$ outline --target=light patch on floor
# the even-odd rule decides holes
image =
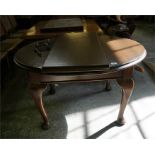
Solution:
[[[143,139],[142,135],[141,135],[137,126],[135,125],[133,125],[131,126],[125,130],[122,130],[122,131],[115,134],[116,135],[111,136],[111,138],[120,139]],[[102,136],[101,137],[102,139]]]
[[[155,138],[155,113],[151,115],[146,118],[140,122],[140,125],[143,130],[143,131],[147,138]]]
[[[155,113],[155,96],[147,96],[149,97],[144,97],[136,100],[131,103],[132,108],[133,106],[134,112],[135,112],[138,119],[139,120],[141,120],[147,116],[153,113]]]
[[[103,129],[105,128],[117,118],[118,111],[119,109],[119,105],[115,105],[111,106],[103,107],[93,109],[86,111],[81,112],[72,114],[71,115],[67,115],[66,118],[68,126],[68,133],[67,138],[87,138],[92,135],[101,130],[105,130]],[[120,134],[118,133],[123,132],[129,128],[130,128],[133,126],[135,126],[136,122],[135,118],[129,106],[128,105],[126,111],[125,115],[127,123],[124,126],[120,127],[115,126],[110,128],[98,137],[103,138],[111,138],[116,134]]]

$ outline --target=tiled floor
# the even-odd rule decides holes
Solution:
[[[40,116],[29,94],[26,79],[26,73],[18,69],[16,77],[11,80],[7,83],[7,88],[3,93],[2,98],[1,137],[4,138],[72,138],[91,138],[126,139],[132,139],[155,138],[155,82],[147,67],[144,74],[134,71],[134,77],[136,85],[133,94],[125,112],[126,124],[120,127],[116,127],[115,121],[117,117],[121,96],[121,92],[116,82],[112,81],[112,91],[108,92],[104,91],[104,83],[100,82],[80,84],[61,84],[56,87],[56,95],[45,95],[44,97],[51,124],[51,128],[44,132],[40,127]],[[144,45],[150,55],[154,55],[155,51],[153,40],[154,34],[152,30],[152,26],[148,24],[143,25],[143,28],[140,23],[135,32],[133,37]]]

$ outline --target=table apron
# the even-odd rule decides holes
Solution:
[[[30,82],[35,84],[40,83],[52,83],[69,82],[79,82],[77,81],[81,82],[94,81],[101,81],[109,79],[118,79],[127,78],[131,78],[131,75],[125,76],[124,71],[120,70],[122,71],[120,71],[109,73],[97,74],[93,74],[92,72],[92,74],[74,75],[54,75],[42,74],[30,72],[29,73]]]

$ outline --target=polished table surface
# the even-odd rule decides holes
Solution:
[[[133,40],[122,38],[116,38],[112,39],[112,38],[102,33],[86,32],[80,32],[78,33],[67,33],[60,35],[58,35],[52,39],[49,39],[32,43],[25,46],[18,51],[15,58],[16,63],[22,66],[26,69],[31,70],[35,70],[41,73],[64,73],[71,72],[69,73],[78,72],[86,72],[101,71],[101,72],[105,71],[109,71],[113,69],[117,69],[125,67],[130,64],[140,61],[144,57],[146,53],[144,47],[139,43]],[[44,49],[40,51],[36,51],[36,43],[46,46],[49,42],[49,49]]]

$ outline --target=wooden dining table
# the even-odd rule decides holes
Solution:
[[[127,104],[132,93],[134,86],[133,72],[134,66],[140,62],[144,59],[146,55],[146,51],[144,47],[138,42],[130,39],[122,38],[118,38],[105,35],[98,27],[90,29],[92,24],[85,24],[83,32],[79,32],[65,33],[56,34],[52,37],[48,38],[28,44],[19,50],[16,54],[14,60],[17,65],[23,69],[28,72],[28,78],[30,86],[30,89],[33,99],[37,106],[39,110],[43,120],[42,129],[48,129],[50,125],[47,112],[45,110],[43,98],[42,94],[47,85],[56,83],[83,82],[111,80],[116,80],[122,90],[122,95],[119,112],[117,119],[117,124],[122,125],[125,123],[123,115]],[[88,29],[90,30],[88,33]]]

